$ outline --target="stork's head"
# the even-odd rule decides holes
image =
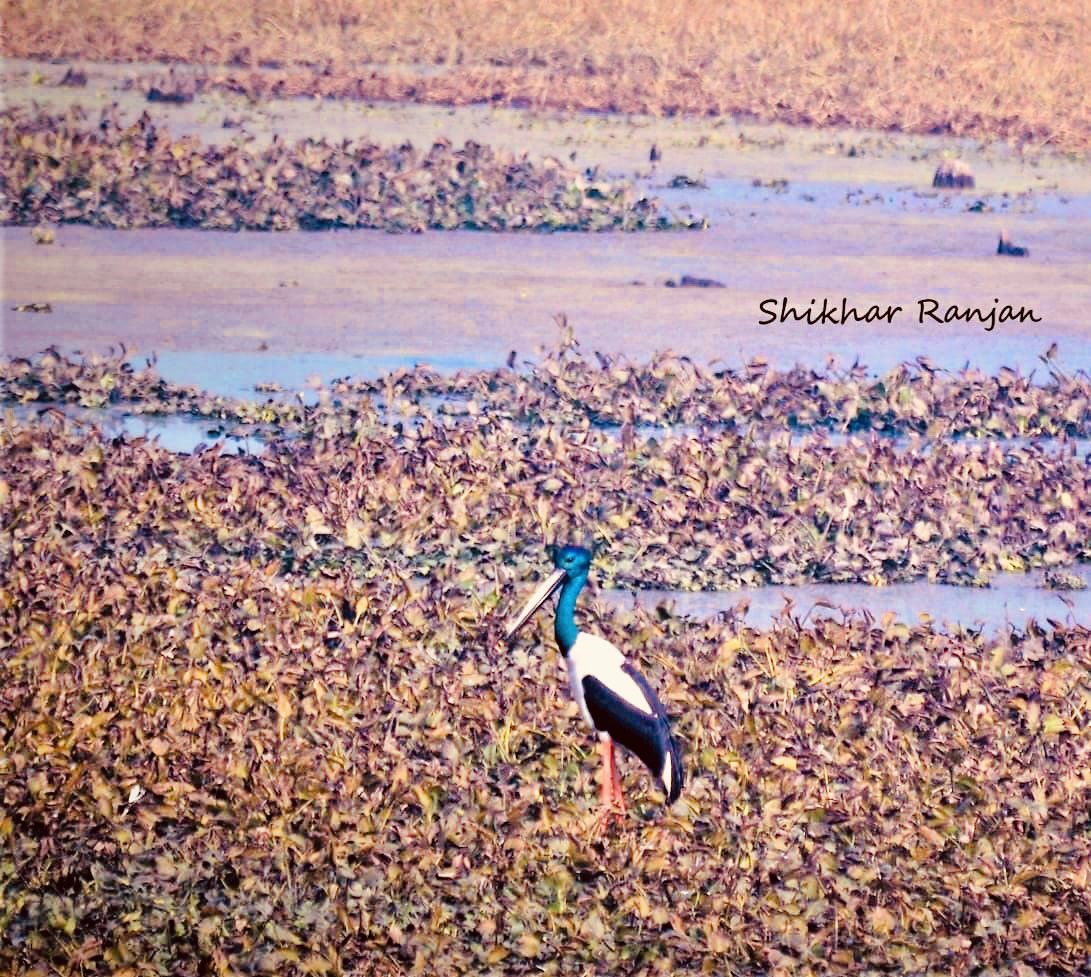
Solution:
[[[563,547],[552,547],[552,554],[556,569],[563,572],[568,577],[587,576],[592,558],[591,551],[583,547],[572,545],[567,545]]]
[[[586,580],[589,570],[592,557],[591,551],[585,548],[573,545],[568,545],[561,547],[552,547],[551,551],[556,569],[535,591],[519,613],[509,625],[506,634],[507,639],[511,640],[542,605],[567,579]]]

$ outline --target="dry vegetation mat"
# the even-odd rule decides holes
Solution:
[[[51,348],[33,358],[0,358],[0,400],[25,404],[67,403],[87,407],[123,404],[135,412],[184,413],[248,422],[263,419],[291,431],[314,430],[318,418],[326,431],[381,402],[407,418],[432,415],[451,420],[485,415],[523,423],[549,422],[577,427],[616,428],[627,438],[636,425],[743,429],[754,425],[796,430],[825,429],[836,432],[893,435],[917,434],[932,438],[1091,437],[1091,376],[1084,369],[1066,370],[1054,352],[1043,354],[1041,376],[1002,367],[994,377],[972,367],[956,372],[935,368],[925,356],[876,377],[859,362],[848,369],[776,368],[757,358],[740,368],[708,368],[668,351],[638,363],[618,354],[584,355],[563,315],[560,343],[519,364],[514,353],[507,367],[442,374],[427,366],[395,370],[376,379],[340,378],[329,383],[323,404],[315,412],[287,400],[251,402],[211,395],[193,386],[174,384],[159,377],[152,357],[144,368],[134,367],[123,355],[70,358]],[[284,393],[277,385],[258,384],[259,391]],[[330,408],[329,399],[338,398],[341,420]]]
[[[369,381],[343,380],[336,389],[419,400],[437,396],[449,399],[441,409],[448,414],[498,413],[517,421],[553,420],[576,425],[587,421],[596,426],[654,425],[743,427],[755,424],[798,429],[823,428],[839,432],[915,433],[932,437],[1091,436],[1091,375],[1082,369],[1067,371],[1053,352],[1042,356],[1041,378],[1003,367],[994,377],[972,367],[956,372],[938,369],[924,356],[876,377],[859,362],[849,369],[775,368],[759,358],[740,368],[705,368],[687,357],[665,351],[642,364],[617,354],[584,356],[564,316],[558,316],[562,336],[558,346],[521,369],[480,370],[444,375],[424,366]]]
[[[211,520],[195,546],[315,569],[349,564],[366,573],[380,557],[418,575],[469,566],[482,557],[533,571],[513,550],[514,541],[564,538],[595,529],[603,541],[602,578],[619,586],[718,589],[773,582],[887,582],[922,578],[984,587],[996,572],[1059,567],[1091,559],[1091,467],[1072,446],[986,441],[856,439],[842,443],[791,435],[791,382],[767,371],[722,380],[748,388],[759,421],[743,430],[717,429],[638,436],[630,422],[611,430],[572,418],[580,399],[573,388],[554,390],[553,409],[541,401],[520,417],[510,416],[538,375],[461,374],[457,384],[472,383],[484,399],[463,401],[461,416],[445,416],[446,401],[407,397],[408,373],[387,376],[382,394],[354,393],[348,380],[323,391],[318,403],[235,401],[165,384],[150,368],[139,371],[119,360],[72,362],[49,350],[35,360],[6,361],[0,396],[27,404],[76,403],[88,406],[131,403],[145,412],[182,410],[227,423],[260,425],[270,443],[251,471],[248,488],[222,489],[260,499],[262,507]],[[978,393],[991,389],[1003,412],[1024,402],[1011,391],[1054,404],[1043,391],[1013,375],[1003,387],[968,373],[929,387],[937,373],[923,371],[914,379],[903,367],[886,379],[897,382],[893,402],[960,400],[959,383]],[[682,369],[682,385],[692,379],[693,364],[668,357],[633,372],[659,385],[646,392],[664,406],[672,401],[671,369]],[[539,364],[540,376],[587,378],[588,364],[563,346]],[[626,390],[611,363],[588,388]],[[350,449],[357,468],[338,460],[341,448]],[[162,519],[175,518],[168,497]]]
[[[990,637],[850,617],[807,625],[789,617],[762,634],[729,617],[702,624],[661,613],[584,611],[584,620],[623,646],[656,684],[683,740],[690,780],[682,800],[668,811],[635,762],[623,767],[636,811],[606,842],[593,841],[595,752],[570,699],[546,622],[511,650],[501,644],[504,617],[544,565],[540,533],[572,534],[598,508],[610,569],[630,550],[643,568],[705,565],[706,536],[733,559],[752,536],[815,498],[827,506],[860,506],[852,547],[874,554],[869,528],[891,519],[888,539],[919,555],[932,535],[905,530],[900,507],[932,521],[958,547],[986,516],[1046,540],[1063,520],[1078,518],[1086,547],[1088,473],[1031,452],[1010,468],[998,452],[967,456],[961,480],[946,463],[878,453],[859,464],[829,448],[770,454],[731,435],[610,451],[601,436],[546,422],[530,433],[501,418],[394,428],[357,415],[351,429],[272,444],[263,456],[176,455],[143,438],[108,440],[60,418],[0,425],[0,970],[24,974],[738,974],[902,973],[968,975],[1086,974],[1091,930],[1091,630],[1031,624]],[[942,505],[967,507],[963,526],[943,526]],[[696,503],[715,521],[691,525]],[[1082,491],[1074,514],[1060,496]]]
[[[695,228],[708,226],[701,218],[675,217],[622,181],[612,182],[587,171],[580,172],[550,159],[537,163],[470,142],[458,149],[441,140],[424,152],[407,143],[392,149],[361,141],[333,144],[308,138],[289,146],[275,139],[266,149],[252,151],[244,142],[208,147],[193,137],[173,139],[145,114],[132,125],[122,126],[110,110],[92,127],[79,109],[62,116],[14,109],[0,112],[0,223],[77,222],[116,228],[173,226],[236,230],[378,228],[393,232],[444,229],[587,231]]]
[[[262,96],[270,93],[405,99],[453,104],[479,101],[532,107],[700,115],[743,114],[767,121],[1007,138],[1078,152],[1091,149],[1091,60],[1085,56],[1091,16],[1082,0],[1033,5],[1015,2],[908,0],[846,6],[818,0],[792,0],[772,6],[751,0],[728,5],[704,0],[680,8],[663,0],[625,0],[611,5],[575,0],[555,9],[497,0],[440,5],[420,0],[391,4],[385,0],[341,0],[319,4],[282,0],[243,0],[228,5],[210,0],[168,0],[149,6],[111,0],[10,1],[5,6],[4,52],[17,56],[181,61],[233,67],[210,74],[208,84]],[[443,68],[439,73],[420,72],[420,66]]]

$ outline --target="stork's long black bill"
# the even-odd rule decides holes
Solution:
[[[566,574],[565,570],[558,569],[545,580],[531,596],[517,616],[512,620],[507,629],[505,637],[509,642],[542,605],[564,581]]]

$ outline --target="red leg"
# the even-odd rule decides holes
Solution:
[[[613,806],[613,775],[612,771],[614,767],[613,758],[613,747],[612,740],[600,739],[599,746],[603,763],[600,790],[600,806],[603,812],[611,810]]]
[[[603,761],[602,778],[600,790],[600,809],[595,833],[599,835],[607,835],[612,821],[622,819],[626,809],[617,767],[613,741],[604,737],[600,742],[600,751]]]
[[[614,809],[619,815],[627,814],[627,808],[623,792],[619,771],[617,766],[615,748],[612,740],[609,740],[609,757],[612,785],[612,801]]]

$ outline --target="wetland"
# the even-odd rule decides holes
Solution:
[[[611,26],[582,4],[512,48],[513,6],[473,3],[442,11],[341,5],[166,4],[156,17],[92,2],[67,19],[48,5],[17,5],[3,41],[0,428],[0,967],[16,974],[699,974],[1084,975],[1091,960],[1091,175],[1072,12],[989,21],[968,10],[898,5],[850,24],[802,0],[782,10],[794,33],[745,3],[729,14],[697,6],[690,29],[658,30],[642,2]],[[595,742],[573,703],[546,614],[509,647],[504,626],[561,542],[595,545],[590,590],[577,624],[616,643],[658,689],[683,749],[687,787],[670,808],[630,756],[621,761],[632,812],[607,839],[595,836]],[[989,57],[951,59],[942,79],[910,52],[984,47]]]

